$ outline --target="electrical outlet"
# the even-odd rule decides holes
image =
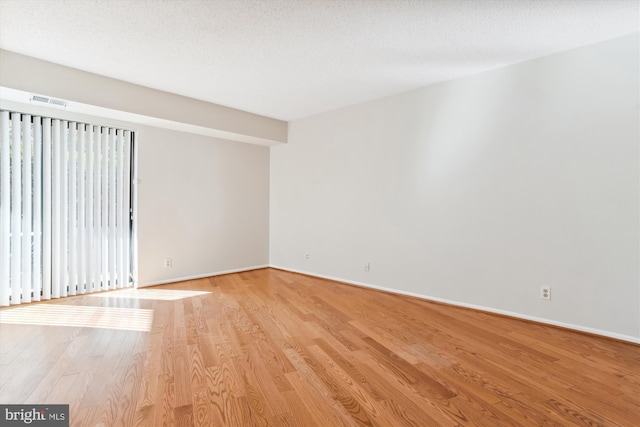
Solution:
[[[540,291],[540,298],[546,300],[550,300],[551,298],[551,288],[548,286],[541,286]]]
[[[305,253],[305,259],[308,260],[310,259],[310,255],[309,253]]]
[[[164,261],[164,266],[165,268],[169,268],[172,267],[172,258],[165,258]]]
[[[364,268],[364,272],[370,272],[370,262],[366,262],[368,263],[365,263]]]

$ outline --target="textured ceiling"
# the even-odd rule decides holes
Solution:
[[[542,56],[638,31],[639,21],[638,0],[450,0],[440,1],[326,0],[216,1],[197,0],[0,0],[0,48],[118,79],[279,119],[290,120]]]

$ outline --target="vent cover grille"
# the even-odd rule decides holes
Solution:
[[[67,101],[62,100],[39,95],[32,95],[31,100],[33,102],[43,103],[48,105],[65,108],[67,105]]]

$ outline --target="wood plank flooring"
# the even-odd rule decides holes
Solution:
[[[0,310],[0,403],[69,403],[71,426],[489,426],[640,426],[640,346],[537,324],[271,269],[264,269],[137,290],[114,291],[93,296],[80,296]],[[49,312],[44,325],[32,325]]]

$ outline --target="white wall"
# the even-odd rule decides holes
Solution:
[[[269,215],[269,148],[155,128],[142,127],[138,134],[138,227],[139,281],[142,286],[174,279],[213,274],[226,271],[268,265]],[[164,258],[172,258],[173,267],[164,269]]]
[[[471,305],[636,340],[640,337],[639,220],[639,135],[638,34],[327,113],[290,122],[288,144],[271,148],[271,188],[270,263],[275,266]],[[540,285],[552,286],[552,301],[539,299]],[[363,272],[364,262],[371,262],[371,272]]]

